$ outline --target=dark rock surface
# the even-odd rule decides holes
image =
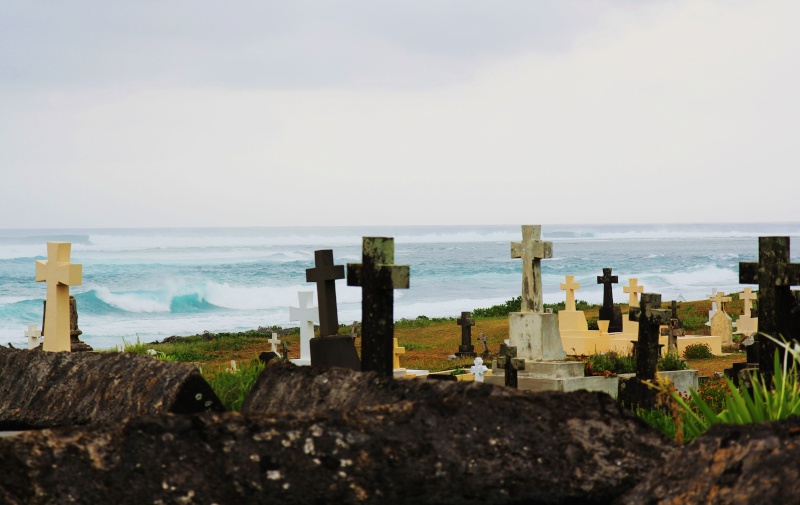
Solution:
[[[0,430],[11,430],[101,423],[139,415],[153,415],[170,412],[181,413],[195,413],[210,410],[223,411],[224,407],[194,365],[160,361],[149,357],[123,353],[56,353],[0,348]]]
[[[382,379],[373,373],[269,365],[258,386],[272,388],[272,394],[282,400],[263,413],[254,412],[255,402],[250,402],[251,413],[209,413],[186,416],[145,417],[90,428],[79,427],[31,432],[0,440],[0,460],[5,468],[0,474],[0,502],[5,503],[221,503],[416,503],[608,503],[638,483],[647,472],[662,465],[676,447],[616,405],[611,397],[598,393],[528,393],[477,383],[441,383],[434,381]],[[348,391],[362,403],[335,392],[340,388]],[[292,389],[305,394],[290,395]]]
[[[770,504],[780,505],[800,502],[800,417],[795,416],[779,422],[744,425],[715,425],[706,433],[685,446],[671,456],[667,464],[654,470],[637,486],[617,502],[622,505],[649,504]]]

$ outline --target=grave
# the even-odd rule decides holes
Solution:
[[[604,284],[604,289],[603,304],[600,309],[599,314],[599,320],[609,320],[609,333],[618,333],[623,331],[623,321],[620,307],[614,306],[613,301],[612,284],[618,283],[618,276],[611,275],[612,268],[603,268],[603,276],[597,276],[597,284]]]
[[[711,308],[708,314],[708,320],[705,324],[710,327],[712,318],[716,314],[717,310],[716,295],[717,289],[712,287],[711,294],[706,296],[711,300]]]
[[[47,242],[48,260],[36,260],[35,282],[47,282],[47,288],[45,318],[47,323],[43,325],[43,350],[48,352],[71,351],[69,286],[82,285],[82,265],[70,263],[71,244],[67,242]]]
[[[458,351],[454,354],[459,357],[474,357],[478,355],[474,350],[471,339],[471,329],[475,324],[475,320],[471,317],[472,313],[468,311],[463,311],[460,318],[456,322],[462,329],[462,341]]]
[[[292,322],[299,322],[300,332],[300,357],[290,361],[295,364],[301,366],[311,365],[310,342],[314,335],[314,324],[319,322],[319,312],[318,307],[313,306],[313,292],[309,291],[298,292],[299,303],[300,307],[289,307],[289,320]]]
[[[277,347],[281,342],[278,338],[278,334],[274,332],[273,331],[271,338],[267,340],[271,345],[271,352],[275,353],[278,357],[280,354]]]
[[[39,339],[41,332],[36,324],[29,324],[25,334],[28,340],[28,349],[31,350],[36,349],[39,345]]]
[[[629,295],[628,303],[629,307],[629,314],[625,314],[622,320],[622,332],[610,336],[610,349],[621,354],[631,354],[633,350],[633,342],[638,340],[639,328],[639,321],[631,320],[629,316],[632,309],[639,307],[639,296],[644,290],[644,286],[638,284],[638,278],[628,278],[628,286],[623,286],[623,292]]]
[[[474,375],[474,382],[484,382],[484,376],[490,372],[489,368],[485,366],[481,357],[476,357],[473,362],[473,366],[470,367],[470,373]]]
[[[744,288],[743,293],[739,296],[744,305],[742,315],[736,320],[736,333],[739,333],[745,337],[748,337],[757,333],[758,329],[758,322],[757,311],[756,313],[756,317],[752,317],[753,309],[752,302],[756,300],[757,296],[749,286]]]
[[[779,358],[783,359],[783,349],[761,334],[765,334],[777,339],[783,338],[796,344],[800,338],[800,308],[796,292],[790,287],[800,285],[800,264],[790,263],[790,237],[759,237],[759,249],[758,262],[741,262],[739,268],[739,283],[744,284],[758,284],[758,333],[756,337],[760,370],[767,375],[772,374],[775,351],[781,353]]]
[[[565,278],[566,282],[560,284],[560,288],[566,292],[565,308],[558,312],[559,331],[563,347],[570,355],[588,355],[609,351],[609,337],[608,332],[602,333],[598,330],[589,330],[585,312],[576,310],[575,291],[580,290],[580,284],[574,281],[574,276],[568,274]]]
[[[717,307],[716,311],[710,322],[712,336],[719,336],[723,344],[732,343],[732,319],[725,311],[725,303],[732,301],[731,297],[725,297],[723,292],[717,292],[714,296],[714,302]]]
[[[70,348],[71,352],[80,352],[93,351],[93,348],[79,339],[79,337],[82,333],[78,326],[78,320],[77,301],[74,296],[69,296],[70,318]],[[42,329],[45,326],[47,301],[43,301],[43,314]]]
[[[392,377],[394,325],[393,306],[393,289],[408,289],[410,271],[408,265],[394,265],[394,239],[389,237],[364,237],[362,247],[362,263],[358,264],[348,263],[347,268],[347,282],[349,286],[358,286],[362,288],[362,352],[361,367],[362,371],[375,371],[379,376]]]
[[[482,350],[481,356],[483,360],[488,360],[490,357],[490,353],[487,342],[487,337],[482,333],[481,332],[478,338],[478,341],[482,343],[483,347],[483,352]]]
[[[306,282],[316,282],[317,286],[320,328],[320,336],[310,341],[310,357],[312,366],[323,366],[327,367],[336,366],[348,368],[354,370],[360,370],[361,366],[355,345],[355,338],[347,335],[338,335],[338,316],[335,281],[345,277],[344,265],[334,265],[333,254],[332,250],[316,250],[315,255],[315,267],[306,270]]]

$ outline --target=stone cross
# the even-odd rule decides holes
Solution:
[[[566,275],[565,278],[566,282],[560,284],[560,289],[566,291],[566,296],[565,311],[576,311],[575,291],[580,289],[580,283],[574,283],[574,275]]]
[[[345,278],[344,265],[333,265],[333,250],[316,250],[315,255],[315,268],[306,269],[306,282],[316,282],[317,286],[319,314],[320,336],[338,335],[338,319],[335,280]]]
[[[739,283],[744,284],[758,284],[758,322],[759,368],[762,373],[771,375],[775,351],[780,350],[783,359],[783,350],[772,341],[761,336],[762,333],[778,339],[797,342],[800,338],[800,325],[798,311],[798,302],[790,287],[800,285],[800,264],[790,263],[790,237],[759,237],[759,262],[741,262],[739,266]]]
[[[404,347],[400,347],[397,338],[393,338],[393,369],[401,369],[400,362],[400,355],[405,354],[406,350]]]
[[[360,286],[362,290],[362,348],[361,363],[362,371],[375,371],[381,376],[392,377],[394,320],[393,312],[394,304],[393,289],[409,289],[410,268],[406,265],[394,265],[394,239],[387,237],[363,237],[362,263],[357,264],[349,263],[347,267],[347,286]]]
[[[629,306],[634,307],[639,306],[638,298],[638,294],[643,292],[645,290],[643,286],[638,285],[638,278],[629,278],[629,282],[628,286],[623,286],[623,292],[629,294]]]
[[[36,324],[28,324],[28,328],[26,332],[25,331],[25,336],[28,337],[28,349],[35,349],[39,344],[38,340],[40,335],[40,331]]]
[[[723,292],[716,292],[711,299],[715,302],[717,307],[720,311],[724,312],[724,304],[732,301],[731,297],[725,297]]]
[[[609,326],[609,333],[622,332],[622,326],[621,315],[617,316],[613,302],[612,283],[618,283],[618,275],[611,276],[612,268],[603,268],[603,276],[597,276],[597,284],[604,284],[604,289],[603,304],[599,312],[599,319],[610,321]]]
[[[475,324],[475,320],[471,317],[472,313],[468,311],[463,311],[459,319],[455,322],[462,327],[462,342],[456,355],[462,357],[466,356],[471,357],[476,356],[471,340],[471,329]]]
[[[47,282],[46,311],[45,317],[46,323],[43,329],[44,339],[43,349],[50,352],[71,351],[70,326],[70,313],[69,286],[82,285],[82,265],[70,263],[71,244],[67,242],[47,242],[48,260],[37,260],[35,280],[39,282]]]
[[[709,324],[711,320],[716,313],[717,309],[717,304],[715,300],[716,292],[717,294],[717,289],[712,287],[711,294],[706,296],[712,301],[711,309],[710,309],[708,314]]]
[[[752,302],[758,298],[756,294],[752,290],[749,286],[744,288],[743,292],[739,298],[743,301],[744,305],[743,309],[743,313],[747,318],[751,317],[752,306]]]
[[[655,404],[655,392],[645,382],[653,383],[656,376],[659,353],[659,347],[660,325],[670,324],[670,310],[661,308],[661,295],[653,293],[643,293],[640,302],[640,306],[631,308],[629,315],[630,320],[639,322],[639,330],[636,348],[636,376],[626,382],[625,387],[620,386],[619,399],[626,405],[638,405],[644,408],[653,408]]]
[[[521,305],[521,312],[542,312],[543,306],[541,268],[541,259],[552,258],[552,242],[541,241],[541,225],[522,225],[522,242],[511,242],[511,258],[521,258],[523,262]]]
[[[484,349],[481,355],[482,359],[488,359],[489,353],[489,351],[487,343],[487,337],[482,333],[481,332],[478,338],[478,339],[483,345]]]
[[[274,332],[272,334],[272,338],[268,339],[268,341],[271,345],[271,351],[279,355],[277,345],[281,343],[281,342],[278,338],[278,334]]]
[[[504,369],[504,383],[506,387],[518,388],[518,370],[524,370],[525,366],[525,360],[522,358],[517,358],[517,348],[503,343],[500,347],[500,351],[497,360],[498,365]]]
[[[296,364],[309,365],[311,360],[310,345],[310,341],[314,336],[314,324],[319,322],[319,316],[318,307],[312,306],[313,302],[313,291],[302,291],[298,293],[300,307],[289,307],[289,318],[290,322],[298,321],[300,324],[300,358],[294,361]]]

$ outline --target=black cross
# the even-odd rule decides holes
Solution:
[[[516,346],[509,346],[504,343],[500,345],[500,351],[498,357],[498,365],[504,369],[504,383],[506,387],[514,388],[518,388],[518,370],[525,368],[525,360],[517,357],[517,350]]]
[[[462,342],[456,355],[461,357],[466,356],[474,356],[478,355],[474,351],[474,347],[471,341],[471,327],[475,325],[475,320],[471,317],[472,313],[468,311],[461,312],[461,318],[457,319],[456,323],[462,327]]]
[[[338,319],[335,280],[345,278],[344,265],[334,265],[332,250],[316,250],[315,255],[315,267],[306,269],[306,282],[317,282],[320,329],[320,336],[338,335]]]
[[[409,289],[409,265],[393,265],[394,257],[394,239],[387,237],[363,237],[362,264],[347,264],[347,286],[362,286],[362,354],[361,361],[362,371],[376,371],[380,376],[393,377],[393,289]]]
[[[597,276],[597,284],[604,284],[604,289],[603,304],[599,312],[599,319],[610,321],[608,333],[613,333],[622,331],[621,318],[615,317],[613,301],[612,284],[618,282],[618,276],[611,274],[612,268],[603,268],[603,276]]]
[[[739,283],[744,284],[758,284],[758,331],[777,339],[784,339],[797,342],[800,338],[797,301],[791,290],[791,286],[800,285],[800,264],[790,263],[790,237],[759,237],[759,262],[741,262],[739,266]],[[759,335],[757,338],[759,346],[759,368],[763,373],[770,374],[773,369],[774,354],[778,347],[774,342]]]
[[[640,307],[630,307],[629,320],[639,322],[639,327],[637,351],[637,377],[641,380],[655,380],[659,351],[660,326],[669,324],[671,314],[669,309],[661,309],[661,295],[654,293],[642,293],[640,301]]]

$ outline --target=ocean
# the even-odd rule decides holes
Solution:
[[[315,291],[315,284],[305,282],[305,269],[313,267],[314,249],[333,249],[336,264],[360,262],[362,236],[390,236],[395,238],[395,263],[411,265],[410,289],[395,291],[395,318],[456,317],[460,312],[501,303],[520,294],[522,261],[510,258],[510,242],[522,240],[520,225],[490,226],[312,227],[288,228],[93,229],[24,229],[0,230],[0,344],[26,347],[24,332],[30,322],[41,325],[45,283],[35,283],[35,260],[46,259],[47,241],[71,241],[73,263],[83,264],[83,284],[70,290],[77,299],[82,340],[97,349],[113,348],[124,340],[149,342],[173,335],[245,330],[274,325],[289,327],[289,306],[298,306],[298,291]],[[758,236],[790,236],[795,244],[800,234],[800,223],[745,224],[587,225],[542,225],[543,240],[553,241],[553,258],[542,261],[544,301],[549,304],[566,298],[558,286],[568,274],[582,285],[575,298],[597,303],[602,301],[602,287],[595,280],[609,266],[620,279],[614,287],[614,301],[628,300],[622,289],[629,277],[636,277],[647,292],[661,293],[663,300],[695,300],[709,297],[712,288],[728,293],[742,290],[738,282],[738,262],[758,260]],[[340,323],[360,320],[361,289],[337,280]]]

